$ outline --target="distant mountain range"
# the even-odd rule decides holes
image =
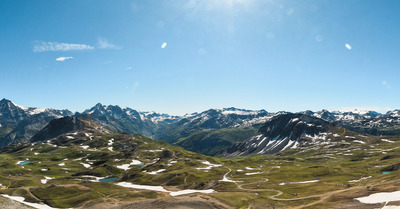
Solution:
[[[313,137],[328,131],[333,127],[342,127],[353,131],[375,135],[400,135],[400,110],[389,111],[385,115],[372,111],[356,111],[344,112],[323,110],[315,112],[311,111],[305,111],[294,114],[286,112],[271,113],[264,110],[254,111],[234,108],[212,109],[199,113],[194,113],[183,116],[174,116],[152,112],[142,112],[129,108],[122,108],[118,106],[97,104],[93,107],[80,113],[73,113],[68,110],[43,109],[19,106],[8,100],[4,99],[0,101],[0,148],[9,145],[29,142],[35,134],[35,140],[43,140],[38,133],[44,133],[43,128],[53,120],[67,116],[73,116],[79,118],[88,118],[101,124],[104,129],[121,133],[140,134],[154,139],[166,141],[183,147],[188,150],[208,155],[237,156],[257,154],[267,154],[302,145],[307,141],[306,136]],[[253,144],[260,144],[256,148]],[[43,135],[49,136],[49,132]]]
[[[17,105],[10,101],[3,98],[0,102],[0,147],[10,144],[16,144],[16,143],[29,141],[29,139],[47,125],[50,121],[54,119],[59,118],[66,116],[73,115],[72,111],[66,110],[57,110],[48,108],[44,109],[29,107],[25,107]]]

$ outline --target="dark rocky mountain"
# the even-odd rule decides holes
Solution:
[[[4,126],[6,124],[16,124],[23,120],[23,119],[27,117],[27,115],[26,111],[21,108],[22,107],[16,105],[10,101],[5,99],[1,99],[3,100],[0,100],[0,122],[1,126]]]
[[[25,107],[17,105],[9,100],[3,99],[0,102],[0,147],[10,144],[29,141],[30,138],[48,124],[51,120],[65,116],[74,114],[68,110],[57,110],[48,108],[44,109],[31,107]]]
[[[107,132],[107,130],[103,128],[101,124],[96,121],[86,118],[80,118],[73,116],[68,116],[53,120],[40,131],[31,138],[31,142],[40,142],[49,140],[57,137],[63,134],[69,133],[73,135],[79,132],[85,131],[91,133],[95,130],[97,133],[102,132]]]
[[[304,114],[283,113],[276,115],[267,121],[260,129],[257,135],[250,138],[244,142],[235,144],[224,150],[221,156],[226,157],[245,156],[259,154],[271,154],[288,149],[298,147],[308,142],[313,144],[317,141],[326,139],[327,132],[331,130],[335,125],[325,120]]]

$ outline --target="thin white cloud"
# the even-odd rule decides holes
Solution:
[[[53,42],[35,41],[34,44],[33,48],[33,52],[37,52],[56,51],[62,51],[81,50],[93,50],[94,48],[94,46],[92,46],[84,44],[75,44],[65,43]]]
[[[161,46],[161,48],[165,48],[167,45],[167,43],[165,41]]]
[[[391,87],[389,83],[388,82],[384,80],[383,82],[382,80],[382,85],[388,88],[390,88]]]
[[[132,70],[134,68],[130,67],[125,68],[128,70]]]
[[[73,59],[73,57],[60,57],[56,58],[56,61],[58,61],[62,62],[69,59]]]
[[[345,44],[345,47],[349,50],[353,49],[352,48],[349,44]]]
[[[103,38],[98,38],[97,44],[97,48],[104,49],[121,49],[121,47],[117,46],[114,44],[108,41],[107,39]]]

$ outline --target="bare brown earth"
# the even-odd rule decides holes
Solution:
[[[15,201],[4,197],[2,196],[0,196],[0,208],[3,209],[32,209],[32,207],[30,207]]]
[[[81,190],[89,190],[91,189],[87,187],[79,184],[63,184],[63,185],[61,184],[56,186],[61,187],[76,187],[80,189]]]
[[[131,203],[122,203],[117,206],[106,203],[101,203],[85,208],[92,209],[151,209],[231,209],[233,208],[213,198],[206,195],[200,194],[195,194],[191,195],[178,197],[166,197],[155,200],[148,200]]]

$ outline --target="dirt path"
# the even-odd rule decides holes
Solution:
[[[287,199],[282,198],[278,198],[278,196],[282,195],[284,193],[282,191],[274,189],[253,189],[243,188],[244,185],[255,184],[255,183],[259,183],[262,181],[259,181],[251,183],[243,184],[239,184],[238,182],[228,178],[227,175],[232,171],[229,167],[225,167],[229,169],[229,171],[224,175],[228,180],[232,180],[235,184],[239,190],[250,191],[250,192],[265,191],[272,191],[278,193],[267,197],[273,200],[282,201],[291,201],[304,200],[314,198],[320,198],[320,199],[316,201],[306,205],[296,206],[298,207],[292,207],[297,209],[307,207],[318,204],[325,201],[327,199],[336,194],[337,194],[348,191],[366,188],[368,186],[357,186],[339,190],[337,190],[321,194],[311,195],[303,197]],[[393,180],[385,182],[374,184],[368,185],[371,186],[376,186],[395,183],[400,182],[400,179],[396,179],[398,180]],[[264,180],[268,181],[268,178]],[[245,178],[239,178],[242,179],[247,179]]]

